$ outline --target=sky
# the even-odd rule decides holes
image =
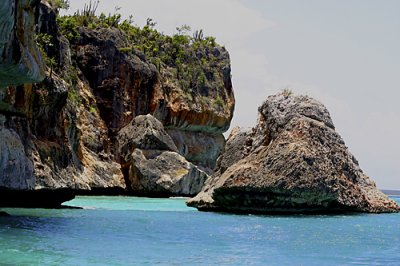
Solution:
[[[257,108],[269,96],[287,88],[298,94],[305,94],[317,99],[327,106],[337,130],[359,162],[364,172],[374,180],[381,189],[400,189],[400,103],[400,17],[398,13],[400,9],[400,1],[394,0],[377,1],[373,0],[262,0],[106,0],[101,0],[97,12],[113,13],[116,7],[120,7],[119,13],[126,17],[132,14],[136,25],[145,26],[146,19],[151,18],[158,23],[156,29],[167,34],[174,34],[176,27],[186,24],[190,25],[192,30],[203,29],[206,36],[215,36],[218,43],[225,46],[230,53],[233,83],[236,101],[235,113],[231,128],[235,126],[250,127],[255,125],[257,117]],[[70,13],[82,8],[86,0],[71,0]]]

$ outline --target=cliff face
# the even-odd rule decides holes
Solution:
[[[223,132],[228,128],[233,112],[234,100],[230,75],[229,57],[225,49],[217,46],[211,50],[204,48],[197,49],[199,60],[212,56],[212,66],[208,65],[204,81],[208,87],[198,87],[176,74],[172,66],[157,64],[142,52],[134,48],[127,50],[133,44],[125,32],[115,27],[77,27],[75,36],[69,40],[59,31],[55,14],[46,1],[42,1],[38,10],[37,40],[43,40],[41,47],[47,66],[46,77],[42,83],[28,84],[33,81],[38,81],[44,70],[25,72],[11,71],[3,60],[0,69],[8,69],[6,74],[0,70],[1,84],[15,84],[7,79],[21,74],[21,79],[13,79],[17,83],[26,85],[11,86],[0,90],[0,187],[1,191],[0,206],[55,206],[63,201],[71,198],[74,192],[87,193],[122,193],[127,189],[133,193],[147,195],[193,195],[199,192],[224,144]],[[162,125],[159,129],[167,135],[174,148],[154,145],[139,145],[138,139],[153,141],[154,137],[139,136],[134,139],[132,129],[147,133],[149,122]],[[21,42],[21,47],[32,53],[36,52],[35,46],[27,47],[23,37],[33,41],[33,27],[23,32],[28,36],[19,36],[15,39]],[[29,19],[34,19],[35,4],[31,2],[30,9],[23,9]],[[20,202],[21,193],[29,193],[30,203]],[[37,53],[33,57],[39,70],[43,62]],[[155,116],[146,118],[144,123],[135,122],[140,116],[147,114]],[[5,5],[1,8],[9,12],[10,5]],[[117,141],[124,135],[124,143]],[[168,159],[172,163],[164,164]]]
[[[399,206],[376,188],[375,183],[363,173],[354,157],[348,150],[343,140],[334,129],[334,125],[326,108],[319,102],[308,97],[279,94],[269,97],[259,109],[259,122],[251,131],[234,130],[228,139],[224,154],[220,157],[217,168],[212,178],[208,180],[201,193],[187,203],[201,210],[256,213],[335,212],[351,211],[362,212],[395,212],[400,210]]]
[[[84,77],[88,82],[94,94],[101,116],[109,130],[110,136],[115,136],[119,130],[128,124],[136,115],[151,114],[161,121],[175,142],[181,154],[189,160],[201,165],[210,171],[215,166],[215,162],[223,147],[224,141],[222,134],[228,129],[233,115],[234,99],[230,75],[230,65],[229,56],[225,49],[218,46],[210,50],[203,51],[199,49],[199,59],[206,58],[210,52],[214,60],[213,65],[209,67],[210,70],[200,70],[205,72],[210,71],[209,79],[205,78],[209,84],[209,88],[199,88],[189,80],[187,89],[182,84],[186,77],[181,77],[174,73],[174,69],[168,65],[158,69],[142,52],[133,49],[129,52],[120,51],[125,47],[129,45],[129,41],[120,30],[113,28],[104,28],[92,30],[85,28],[79,28],[79,38],[72,47],[76,53],[76,62]]]
[[[38,0],[25,0],[21,1],[13,0],[3,0],[0,4],[0,89],[1,88],[11,84],[17,84],[41,81],[44,77],[44,66],[32,35],[35,29],[37,16],[38,12],[37,8]]]

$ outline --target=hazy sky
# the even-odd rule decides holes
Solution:
[[[203,29],[206,35],[215,36],[220,44],[225,45],[230,53],[234,88],[237,103],[232,126],[238,125],[248,127],[255,125],[257,114],[257,108],[267,96],[288,88],[299,94],[306,94],[323,102],[329,109],[337,130],[341,134],[350,150],[356,157],[365,173],[373,178],[381,189],[400,189],[400,30],[400,1],[394,0],[333,0],[329,1],[311,0],[276,0],[272,1],[218,0],[102,0],[98,8],[99,12],[113,13],[116,6],[121,7],[120,12],[126,17],[132,14],[136,24],[143,26],[148,16],[158,22],[156,29],[168,34],[174,33],[177,26],[187,24],[191,26],[192,30]],[[82,7],[85,1],[71,0],[70,13]]]

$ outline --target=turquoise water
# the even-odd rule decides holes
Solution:
[[[363,215],[271,216],[236,215],[205,213],[186,207],[183,199],[158,199],[115,197],[78,197],[67,205],[84,206],[83,210],[68,209],[56,210],[32,209],[4,209],[13,217],[0,217],[0,264],[23,265],[400,265],[400,214]],[[400,198],[395,198],[399,203]]]

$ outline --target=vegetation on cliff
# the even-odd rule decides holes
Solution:
[[[165,189],[174,188],[167,193],[190,195],[198,191],[213,168],[225,142],[222,133],[229,128],[235,102],[231,82],[229,53],[216,43],[214,38],[207,38],[198,30],[193,36],[189,36],[189,27],[183,25],[174,36],[167,36],[155,30],[155,24],[150,18],[143,28],[135,26],[131,18],[123,21],[118,13],[95,15],[96,1],[70,16],[60,16],[59,9],[68,7],[69,0],[43,0],[30,7],[28,14],[24,3],[19,0],[16,17],[29,19],[30,24],[18,23],[26,35],[22,36],[11,34],[17,40],[11,40],[7,46],[20,41],[22,50],[32,55],[36,54],[34,68],[29,68],[31,62],[13,62],[6,77],[20,76],[17,86],[10,86],[15,80],[5,82],[6,88],[0,92],[0,159],[0,187],[12,191],[5,205],[22,206],[17,199],[28,190],[34,194],[26,196],[31,199],[32,206],[43,206],[43,199],[50,204],[58,205],[65,199],[57,191],[65,190],[69,199],[73,192],[108,194],[133,193],[138,176],[145,184],[160,173]],[[154,147],[155,151],[134,146],[135,140],[130,138],[134,130],[128,127],[134,119],[142,115],[151,115],[158,120],[177,148],[160,154],[156,152],[163,147]],[[116,140],[124,128],[128,130],[127,147],[135,148],[127,153],[128,159],[124,160]],[[19,72],[21,63],[27,70],[40,68],[38,72]],[[151,163],[157,171],[150,172],[146,170]],[[166,158],[173,158],[175,163],[164,164]],[[6,15],[13,10],[8,10],[1,10]],[[20,29],[10,26],[11,32]],[[164,175],[169,168],[170,178]],[[9,25],[15,23],[8,18]],[[23,191],[20,195],[13,191]]]
[[[89,30],[110,29],[118,29],[127,40],[118,48],[120,52],[129,55],[141,54],[153,64],[161,75],[161,82],[179,90],[181,95],[189,105],[195,105],[201,109],[213,108],[222,112],[230,111],[231,106],[225,105],[226,97],[220,94],[218,88],[226,86],[230,82],[219,69],[223,69],[230,74],[230,69],[226,69],[226,65],[229,65],[229,57],[224,47],[217,44],[214,37],[206,37],[202,30],[197,30],[191,35],[191,30],[189,26],[185,25],[176,28],[177,32],[171,36],[164,34],[155,29],[156,23],[151,18],[147,19],[146,25],[142,27],[135,25],[132,16],[124,20],[116,7],[115,13],[95,15],[99,1],[94,1],[84,6],[83,10],[78,10],[72,15],[61,16],[57,14],[57,23],[61,34],[66,37],[72,45],[78,44],[81,36],[79,31],[82,27]],[[52,73],[57,63],[53,55],[47,52],[54,46],[54,38],[47,33],[41,33],[36,35],[36,40],[44,55],[45,60]],[[65,0],[51,0],[50,4],[54,9],[68,8],[69,2]],[[71,76],[72,72],[68,70],[67,77]]]

